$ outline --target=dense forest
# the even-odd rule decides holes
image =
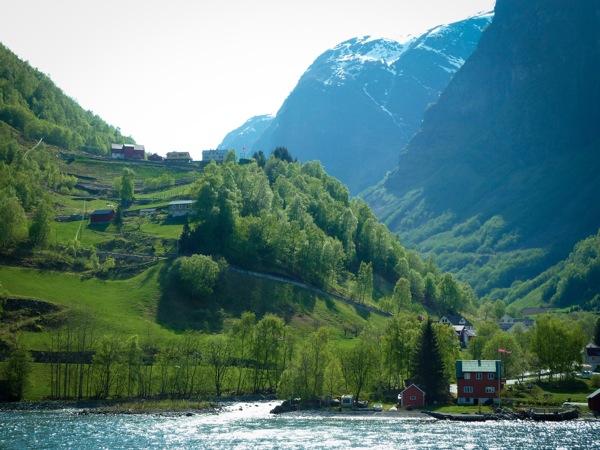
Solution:
[[[356,284],[355,295],[361,302],[372,296],[373,277],[380,277],[394,287],[392,298],[383,301],[385,310],[396,312],[400,307],[414,304],[424,304],[435,311],[455,313],[466,310],[476,298],[467,284],[458,282],[449,274],[440,274],[431,260],[425,264],[415,252],[405,250],[397,237],[379,223],[366,203],[350,197],[348,190],[342,183],[326,174],[319,162],[300,163],[271,156],[261,168],[257,163],[240,165],[232,162],[221,165],[209,164],[192,187],[191,198],[195,199],[195,212],[181,237],[180,252],[224,256],[227,261],[245,268],[282,273],[316,286],[334,290]]]

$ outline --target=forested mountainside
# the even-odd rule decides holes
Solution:
[[[546,270],[531,280],[516,283],[510,288],[500,291],[506,303],[516,302],[520,306],[538,306],[558,308],[569,307],[573,310],[596,311],[600,310],[600,229],[599,232],[577,243],[567,258]]]
[[[132,138],[122,136],[118,128],[109,125],[90,111],[86,111],[54,84],[50,78],[20,59],[6,47],[0,44],[0,121],[5,122],[21,132],[25,138],[42,139],[47,143],[71,150],[84,148],[88,151],[99,154],[109,153],[111,143],[116,142],[134,143]]]
[[[480,295],[535,276],[568,255],[575,243],[596,233],[600,224],[600,209],[595,207],[600,180],[597,175],[600,164],[600,137],[598,131],[600,105],[600,4],[587,2],[497,0],[493,23],[484,31],[477,49],[450,82],[435,105],[426,112],[421,129],[404,149],[395,170],[365,196],[378,217],[401,236],[405,244],[435,258],[442,268],[458,274],[461,279],[471,282]]]
[[[242,127],[238,133],[232,132],[223,142],[224,148],[234,147],[239,153],[244,145],[248,150],[269,152],[280,145],[286,147],[301,161],[319,160],[327,172],[347,185],[353,195],[374,184],[396,165],[399,151],[419,128],[426,105],[436,101],[441,91],[475,48],[483,29],[490,23],[492,16],[487,14],[432,29],[420,36],[402,44],[393,40],[372,38],[368,36],[350,39],[324,52],[305,72],[276,115],[262,133],[247,134],[247,127]]]

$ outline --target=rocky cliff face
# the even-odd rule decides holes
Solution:
[[[252,157],[251,149],[255,142],[270,124],[274,118],[272,115],[261,115],[259,116],[255,116],[247,120],[243,125],[227,134],[217,148],[220,149],[235,149],[238,156]]]
[[[488,14],[430,30],[421,36],[402,43],[391,40],[368,37],[350,39],[325,52],[309,67],[268,127],[250,148],[254,151],[262,150],[268,155],[275,147],[284,146],[301,161],[320,160],[327,172],[343,181],[354,194],[374,184],[397,165],[399,151],[419,128],[424,111],[428,104],[435,102],[450,79],[468,58],[477,45],[483,28],[489,24],[492,16]]]
[[[485,246],[485,252],[537,247],[550,259],[562,258],[575,242],[596,231],[600,225],[600,210],[595,206],[600,179],[597,175],[600,163],[600,3],[581,0],[565,2],[555,0],[497,0],[494,21],[483,33],[477,49],[450,82],[436,103],[426,113],[420,130],[403,150],[396,168],[380,185],[366,196],[380,217],[418,248],[440,254],[441,242],[457,235],[456,227],[475,217],[482,224],[494,217],[502,222],[503,231],[494,237],[496,244]],[[502,282],[509,283],[519,276],[516,272]],[[478,247],[473,244],[468,253],[478,253]]]

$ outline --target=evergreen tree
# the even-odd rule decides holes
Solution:
[[[258,166],[261,167],[265,167],[266,163],[266,158],[263,151],[261,150],[259,151],[254,153],[253,156],[253,157],[256,161]]]
[[[600,346],[600,318],[598,318],[596,322],[594,334],[594,338],[593,340],[595,344]]]
[[[189,221],[186,216],[186,222],[184,223],[182,232],[179,239],[178,253],[183,254],[188,254],[192,252],[192,242],[191,229],[189,223]]]
[[[288,162],[292,162],[293,160],[291,155],[287,148],[283,147],[277,147],[273,152],[273,156],[278,159]]]
[[[430,318],[422,326],[421,336],[417,341],[415,352],[413,356],[412,367],[413,377],[412,381],[425,391],[427,404],[432,404],[435,402],[443,402],[448,399],[449,385],[449,381],[445,373],[443,359],[442,355],[435,331]]]
[[[113,218],[113,224],[120,230],[123,224],[123,212],[121,206],[122,205],[118,205]]]

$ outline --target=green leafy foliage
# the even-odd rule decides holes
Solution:
[[[212,294],[220,273],[219,265],[209,257],[204,255],[197,254],[189,257],[180,257],[175,264],[177,275],[185,290],[196,296],[206,296]]]
[[[66,95],[45,75],[21,60],[7,48],[0,44],[0,120],[23,133],[25,137],[36,140],[43,138],[44,142],[70,150],[82,148],[94,153],[107,154],[112,142],[134,143],[131,138],[122,136],[119,129],[110,126],[90,111],[85,111],[72,99]]]
[[[417,339],[412,362],[413,382],[426,392],[426,398],[429,405],[436,401],[446,402],[449,394],[448,391],[449,382],[448,371],[445,370],[443,353],[440,347],[439,339],[434,327],[433,322],[429,319],[422,324],[420,337]]]
[[[405,251],[397,237],[388,231],[386,226],[378,222],[367,204],[358,199],[351,199],[346,186],[326,174],[319,162],[300,163],[286,161],[272,155],[263,168],[254,163],[241,165],[231,162],[219,165],[212,163],[207,165],[191,188],[194,210],[182,232],[179,248],[183,254],[223,255],[230,263],[249,269],[275,272],[300,279],[315,286],[336,289],[340,286],[361,303],[371,302],[382,295],[374,291],[374,280],[380,278],[393,287],[401,277],[405,280],[401,300],[398,291],[395,300],[387,300],[381,304],[386,310],[396,311],[401,307],[424,303],[440,312],[457,312],[467,309],[475,296],[469,288],[449,275],[441,276],[431,259],[426,265],[415,251]]]

